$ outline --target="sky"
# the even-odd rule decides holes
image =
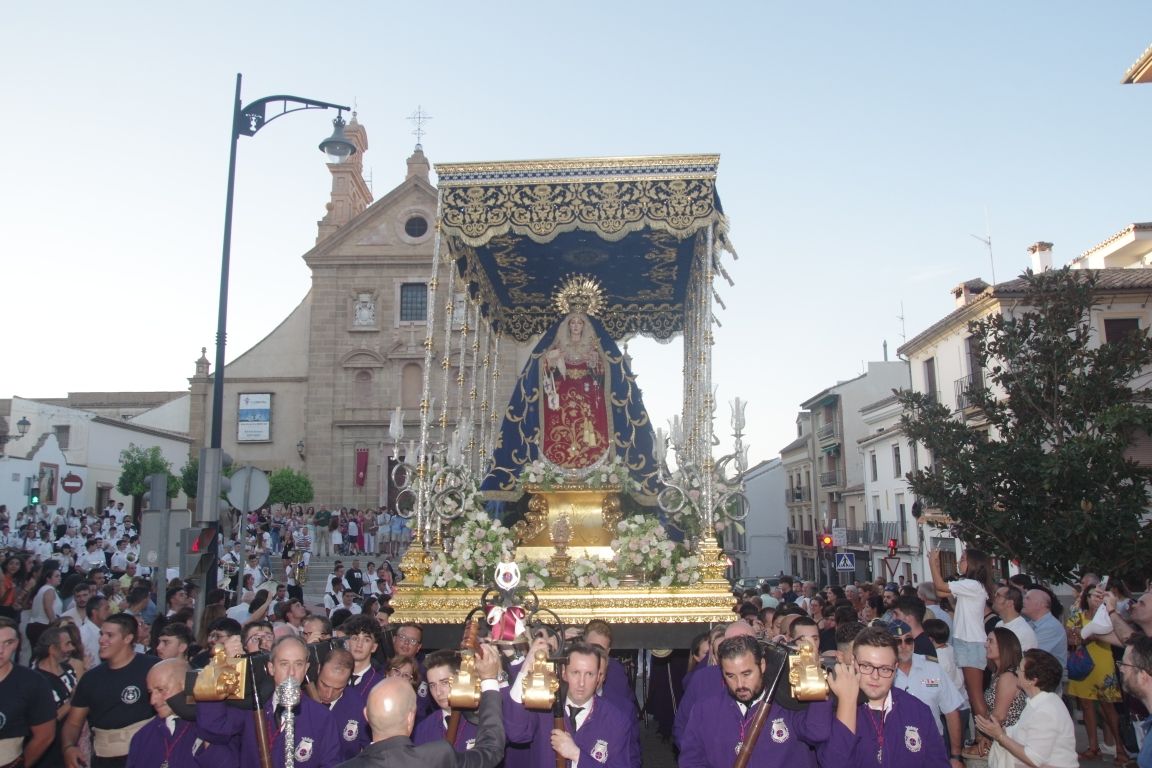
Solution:
[[[1121,77],[1152,41],[1152,5],[1147,0],[971,2],[632,2],[348,3],[322,7],[303,1],[171,4],[125,1],[112,3],[24,3],[7,8],[0,34],[0,139],[9,149],[0,183],[0,252],[3,260],[0,397],[60,397],[69,391],[184,390],[203,346],[213,360],[231,113],[236,73],[243,73],[243,102],[278,93],[354,105],[370,141],[364,167],[377,198],[401,182],[415,139],[409,117],[419,106],[431,116],[422,145],[431,162],[719,152],[718,186],[740,260],[726,263],[736,286],[721,282],[713,377],[723,403],[738,395],[749,402],[746,438],[754,462],[774,457],[794,436],[798,404],[882,357],[953,309],[950,288],[970,278],[1009,280],[1028,266],[1028,245],[1050,240],[1059,266],[1134,222],[1149,221],[1147,127],[1152,119],[1152,86],[1122,86]],[[229,361],[267,335],[306,295],[311,276],[300,256],[313,245],[331,181],[316,144],[331,132],[331,111],[288,116],[239,144],[228,327]],[[659,425],[680,407],[681,345],[638,340],[629,345],[649,411]],[[727,407],[720,407],[716,431],[727,433]]]

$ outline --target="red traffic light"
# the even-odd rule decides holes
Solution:
[[[891,550],[897,548],[898,543],[896,538],[890,538],[888,541],[888,546]]]

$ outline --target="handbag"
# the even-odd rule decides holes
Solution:
[[[1070,680],[1077,681],[1081,681],[1087,678],[1092,672],[1094,668],[1094,662],[1089,652],[1086,644],[1081,644],[1073,651],[1068,656],[1067,664],[1068,676]]]

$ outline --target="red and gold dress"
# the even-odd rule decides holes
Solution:
[[[542,407],[542,447],[545,458],[557,466],[574,469],[589,467],[602,458],[609,448],[607,389],[604,378],[604,369],[598,353],[593,351],[585,359],[564,357],[563,365],[555,368],[545,365],[545,380]]]

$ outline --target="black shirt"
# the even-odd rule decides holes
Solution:
[[[156,657],[137,654],[127,666],[113,670],[106,664],[100,664],[89,671],[80,679],[73,696],[73,706],[89,709],[88,722],[91,727],[105,729],[118,729],[142,721],[151,719],[155,714],[150,704],[146,681],[147,673],[160,659]]]
[[[0,683],[0,739],[28,737],[32,726],[55,721],[56,707],[48,684],[41,675],[24,667],[14,666],[9,674]]]

